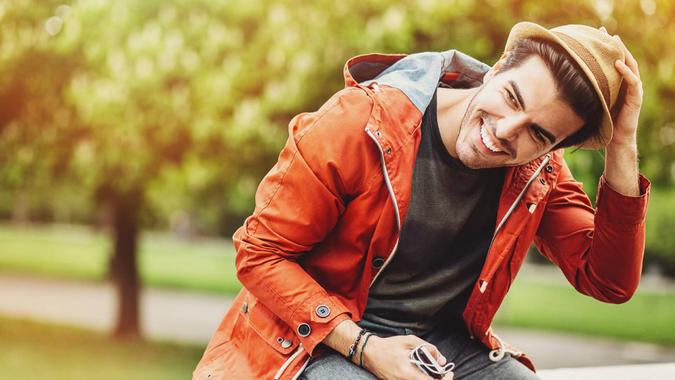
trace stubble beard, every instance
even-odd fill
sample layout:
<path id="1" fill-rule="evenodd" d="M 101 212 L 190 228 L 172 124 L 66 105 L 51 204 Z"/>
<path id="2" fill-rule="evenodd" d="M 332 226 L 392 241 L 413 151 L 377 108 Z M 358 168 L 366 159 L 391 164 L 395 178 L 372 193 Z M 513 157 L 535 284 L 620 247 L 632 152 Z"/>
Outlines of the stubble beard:
<path id="1" fill-rule="evenodd" d="M 465 166 L 474 169 L 478 169 L 492 167 L 483 162 L 481 162 L 480 153 L 476 151 L 474 147 L 471 146 L 469 141 L 463 141 L 470 139 L 471 131 L 466 129 L 473 127 L 472 124 L 477 121 L 470 117 L 474 114 L 474 112 L 477 107 L 474 103 L 476 96 L 481 93 L 483 89 L 482 88 L 474 94 L 470 100 L 466 110 L 461 120 L 458 133 L 455 147 L 455 151 L 457 155 L 457 159 Z M 462 136 L 463 130 L 466 130 L 467 134 L 466 136 Z M 477 123 L 474 127 L 481 128 Z M 462 138 L 465 140 L 460 140 Z"/>

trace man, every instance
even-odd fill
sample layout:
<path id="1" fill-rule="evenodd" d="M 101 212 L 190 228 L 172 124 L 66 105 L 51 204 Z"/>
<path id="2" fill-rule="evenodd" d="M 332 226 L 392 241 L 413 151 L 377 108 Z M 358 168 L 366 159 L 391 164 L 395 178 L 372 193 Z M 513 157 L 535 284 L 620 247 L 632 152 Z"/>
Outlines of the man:
<path id="1" fill-rule="evenodd" d="M 503 56 L 492 68 L 456 51 L 402 55 L 371 55 L 352 58 L 345 67 L 346 86 L 316 112 L 299 114 L 290 122 L 289 138 L 276 163 L 257 189 L 255 211 L 235 234 L 237 276 L 244 285 L 209 344 L 193 376 L 197 379 L 432 379 L 411 360 L 411 351 L 423 345 L 434 359 L 454 372 L 436 371 L 446 379 L 537 378 L 529 358 L 497 337 L 489 326 L 533 240 L 541 253 L 555 263 L 578 291 L 605 302 L 622 303 L 631 297 L 639 283 L 644 245 L 644 223 L 650 182 L 637 174 L 636 130 L 643 94 L 636 62 L 618 37 L 588 26 L 568 25 L 549 30 L 528 22 L 513 26 Z M 606 148 L 606 160 L 595 211 L 563 160 L 561 147 Z"/>

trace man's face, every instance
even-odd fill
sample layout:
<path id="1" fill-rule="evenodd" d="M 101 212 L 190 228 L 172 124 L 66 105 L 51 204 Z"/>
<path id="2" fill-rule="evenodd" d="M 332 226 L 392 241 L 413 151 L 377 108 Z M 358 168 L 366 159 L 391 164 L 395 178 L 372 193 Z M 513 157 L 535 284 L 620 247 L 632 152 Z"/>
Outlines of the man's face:
<path id="1" fill-rule="evenodd" d="M 574 112 L 570 106 L 559 98 L 552 74 L 540 57 L 533 55 L 517 67 L 501 72 L 491 72 L 486 75 L 485 83 L 472 99 L 462 120 L 456 145 L 457 158 L 465 165 L 472 168 L 484 168 L 521 165 L 539 157 L 550 151 L 556 144 L 577 131 L 583 126 L 583 120 Z"/>

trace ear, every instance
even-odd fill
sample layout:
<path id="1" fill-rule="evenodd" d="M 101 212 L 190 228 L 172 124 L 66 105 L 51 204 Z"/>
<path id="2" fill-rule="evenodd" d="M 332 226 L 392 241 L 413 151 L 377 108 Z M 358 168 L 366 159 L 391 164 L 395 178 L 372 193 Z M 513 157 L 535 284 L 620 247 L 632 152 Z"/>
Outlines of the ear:
<path id="1" fill-rule="evenodd" d="M 499 59 L 488 71 L 484 76 L 483 81 L 485 83 L 497 74 L 510 55 L 510 52 L 504 52 Z"/>

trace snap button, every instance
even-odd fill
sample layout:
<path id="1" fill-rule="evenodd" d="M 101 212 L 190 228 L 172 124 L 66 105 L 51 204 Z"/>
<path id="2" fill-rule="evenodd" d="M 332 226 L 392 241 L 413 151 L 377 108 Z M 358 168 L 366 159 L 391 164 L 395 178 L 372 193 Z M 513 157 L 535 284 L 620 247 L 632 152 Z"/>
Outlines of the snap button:
<path id="1" fill-rule="evenodd" d="M 311 332 L 311 330 L 310 326 L 306 323 L 302 323 L 298 325 L 297 330 L 299 336 L 304 337 L 308 336 Z"/>
<path id="2" fill-rule="evenodd" d="M 319 305 L 316 309 L 315 314 L 316 312 L 316 315 L 322 318 L 324 318 L 330 315 L 330 309 L 328 306 L 324 305 Z"/>
<path id="3" fill-rule="evenodd" d="M 241 310 L 243 313 L 247 313 L 248 309 L 248 307 L 247 303 L 243 303 L 241 309 Z"/>
<path id="4" fill-rule="evenodd" d="M 553 166 L 549 164 L 549 166 L 548 164 L 545 168 L 546 172 L 551 173 L 553 172 Z"/>
<path id="5" fill-rule="evenodd" d="M 391 154 L 391 148 L 389 147 L 387 147 L 385 151 L 387 155 Z"/>
<path id="6" fill-rule="evenodd" d="M 381 137 L 381 133 L 379 130 L 375 132 L 375 133 L 377 137 Z"/>
<path id="7" fill-rule="evenodd" d="M 283 342 L 281 342 L 281 347 L 285 349 L 286 348 L 287 348 L 291 347 L 292 343 L 290 340 L 283 340 Z"/>
<path id="8" fill-rule="evenodd" d="M 385 259 L 381 257 L 374 257 L 372 261 L 372 266 L 375 268 L 380 268 L 384 265 Z"/>
<path id="9" fill-rule="evenodd" d="M 284 340 L 283 337 L 278 337 L 277 340 L 277 341 L 280 345 Z"/>
<path id="10" fill-rule="evenodd" d="M 540 178 L 539 180 L 542 185 L 545 185 L 546 183 L 544 179 L 545 178 Z"/>

